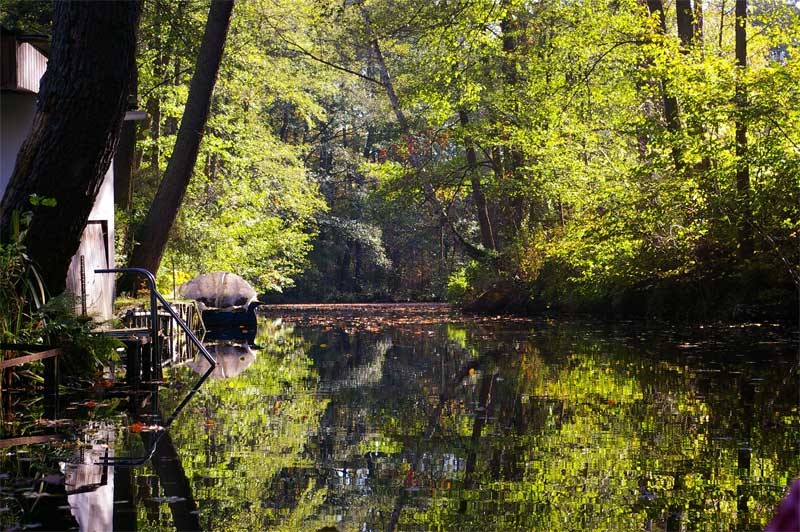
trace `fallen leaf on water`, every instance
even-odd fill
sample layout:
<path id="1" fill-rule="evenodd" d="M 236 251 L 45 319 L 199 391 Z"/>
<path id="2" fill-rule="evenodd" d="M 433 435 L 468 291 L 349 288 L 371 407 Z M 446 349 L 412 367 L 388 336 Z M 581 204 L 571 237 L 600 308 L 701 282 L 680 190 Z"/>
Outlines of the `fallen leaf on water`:
<path id="1" fill-rule="evenodd" d="M 130 431 L 135 433 L 146 432 L 151 432 L 165 430 L 165 427 L 156 424 L 150 425 L 140 422 L 136 422 L 128 427 Z"/>

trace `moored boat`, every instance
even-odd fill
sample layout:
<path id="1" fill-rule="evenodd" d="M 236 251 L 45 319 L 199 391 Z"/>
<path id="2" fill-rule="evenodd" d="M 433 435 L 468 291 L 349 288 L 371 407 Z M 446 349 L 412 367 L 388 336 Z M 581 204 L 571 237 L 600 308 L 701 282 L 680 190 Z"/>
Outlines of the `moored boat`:
<path id="1" fill-rule="evenodd" d="M 254 300 L 248 306 L 231 309 L 226 309 L 208 308 L 202 311 L 202 316 L 203 322 L 207 330 L 236 329 L 247 331 L 251 330 L 255 331 L 257 324 L 255 309 L 262 303 Z"/>
<path id="2" fill-rule="evenodd" d="M 242 333 L 246 335 L 251 332 L 255 332 L 257 325 L 255 310 L 258 305 L 263 304 L 256 299 L 257 293 L 248 282 L 239 276 L 228 272 L 216 272 L 200 275 L 182 285 L 179 289 L 181 296 L 196 301 L 202 312 L 202 317 L 205 327 L 209 331 Z"/>

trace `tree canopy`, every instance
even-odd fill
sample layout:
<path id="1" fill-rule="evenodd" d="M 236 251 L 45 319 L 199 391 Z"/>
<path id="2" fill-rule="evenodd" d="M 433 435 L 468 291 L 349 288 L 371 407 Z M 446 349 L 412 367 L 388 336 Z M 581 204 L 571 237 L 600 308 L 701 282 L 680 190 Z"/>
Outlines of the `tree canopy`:
<path id="1" fill-rule="evenodd" d="M 504 0 L 414 2 L 375 0 L 347 3 L 304 1 L 242 2 L 235 6 L 197 162 L 164 252 L 164 268 L 181 277 L 217 269 L 232 270 L 285 299 L 439 299 L 447 295 L 482 308 L 622 308 L 641 312 L 682 311 L 687 300 L 700 315 L 730 308 L 793 309 L 800 277 L 798 141 L 800 10 L 791 3 L 738 0 L 734 10 L 723 2 L 663 4 L 662 0 L 565 2 Z M 149 119 L 138 129 L 131 183 L 132 201 L 122 207 L 118 252 L 123 259 L 148 235 L 137 232 L 161 182 L 182 121 L 209 3 L 198 0 L 173 3 L 145 0 L 138 47 L 138 98 Z M 3 13 L 30 24 L 47 18 L 11 5 Z"/>

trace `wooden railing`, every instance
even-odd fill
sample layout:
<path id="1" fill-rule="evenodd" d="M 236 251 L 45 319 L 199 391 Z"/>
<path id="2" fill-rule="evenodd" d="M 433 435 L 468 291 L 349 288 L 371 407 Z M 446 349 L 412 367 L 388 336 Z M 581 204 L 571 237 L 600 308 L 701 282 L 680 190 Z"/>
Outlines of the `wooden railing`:
<path id="1" fill-rule="evenodd" d="M 59 391 L 59 368 L 58 359 L 63 353 L 62 348 L 32 344 L 0 344 L 0 350 L 3 354 L 3 358 L 0 362 L 0 373 L 2 377 L 0 381 L 0 392 L 4 392 L 3 401 L 10 398 L 4 389 L 9 384 L 8 375 L 5 370 L 14 367 L 42 360 L 44 367 L 44 394 L 45 416 L 52 414 L 57 407 Z M 5 354 L 9 352 L 21 352 L 26 354 L 5 358 Z"/>
<path id="2" fill-rule="evenodd" d="M 31 345 L 7 344 L 0 344 L 0 350 L 7 351 L 20 351 L 25 352 L 45 348 L 46 350 L 26 355 L 13 357 L 0 361 L 0 369 L 4 369 L 37 361 L 40 361 L 59 356 L 63 353 L 62 348 L 46 348 L 45 346 Z"/>

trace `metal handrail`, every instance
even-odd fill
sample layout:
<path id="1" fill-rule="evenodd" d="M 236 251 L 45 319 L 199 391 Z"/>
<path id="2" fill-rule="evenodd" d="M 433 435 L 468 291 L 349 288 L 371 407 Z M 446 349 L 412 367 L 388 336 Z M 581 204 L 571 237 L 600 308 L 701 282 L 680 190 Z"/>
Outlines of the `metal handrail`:
<path id="1" fill-rule="evenodd" d="M 160 352 L 157 336 L 159 332 L 157 302 L 159 302 L 175 321 L 208 362 L 210 366 L 206 372 L 201 377 L 163 425 L 164 430 L 170 426 L 191 399 L 197 392 L 202 384 L 206 381 L 217 366 L 217 362 L 189 327 L 172 308 L 168 301 L 157 291 L 154 275 L 146 269 L 138 268 L 115 268 L 113 269 L 97 269 L 94 273 L 134 273 L 144 276 L 150 290 L 151 306 L 151 321 L 154 347 L 157 359 L 161 363 Z M 152 457 L 164 432 L 161 432 L 154 440 L 143 456 L 137 457 L 105 457 L 100 459 L 97 465 L 113 465 L 130 467 L 144 464 Z"/>
<path id="2" fill-rule="evenodd" d="M 112 269 L 97 269 L 94 273 L 136 273 L 145 277 L 150 292 L 151 304 L 151 323 L 153 334 L 153 341 L 156 345 L 156 357 L 160 362 L 160 348 L 159 344 L 156 340 L 158 333 L 157 302 L 160 302 L 164 308 L 171 316 L 185 333 L 190 340 L 209 363 L 212 370 L 216 367 L 217 363 L 214 358 L 182 319 L 172 308 L 168 301 L 158 292 L 153 274 L 147 270 L 142 268 L 114 268 Z"/>
<path id="3" fill-rule="evenodd" d="M 152 441 L 149 447 L 145 449 L 145 453 L 141 456 L 135 457 L 106 457 L 100 458 L 96 465 L 108 465 L 124 467 L 133 467 L 142 465 L 152 458 L 161 439 L 173 422 L 197 392 L 205 381 L 209 378 L 215 367 L 210 367 L 194 385 L 186 396 L 162 425 L 162 429 L 156 437 Z"/>

